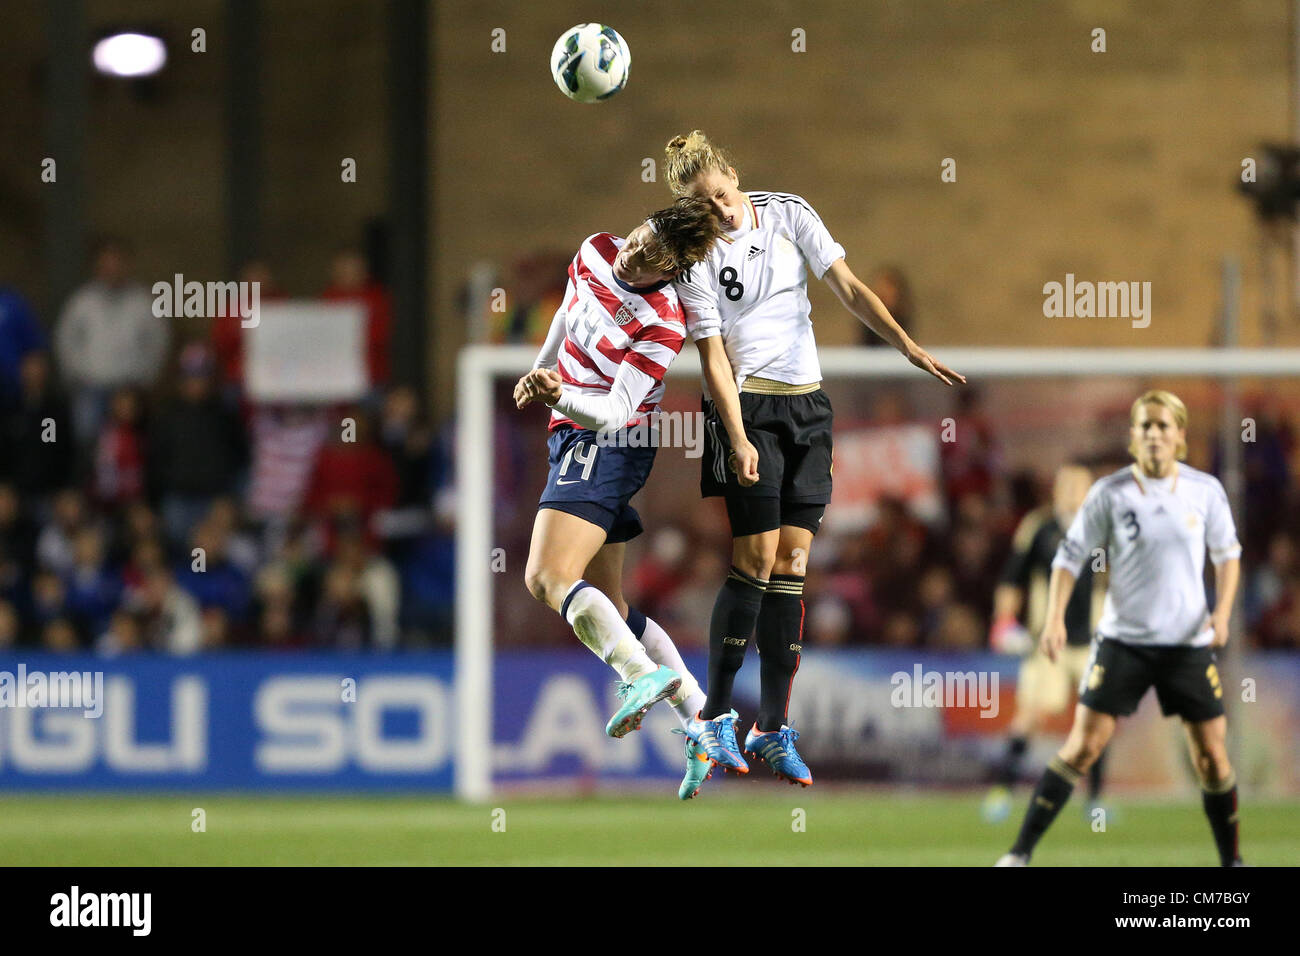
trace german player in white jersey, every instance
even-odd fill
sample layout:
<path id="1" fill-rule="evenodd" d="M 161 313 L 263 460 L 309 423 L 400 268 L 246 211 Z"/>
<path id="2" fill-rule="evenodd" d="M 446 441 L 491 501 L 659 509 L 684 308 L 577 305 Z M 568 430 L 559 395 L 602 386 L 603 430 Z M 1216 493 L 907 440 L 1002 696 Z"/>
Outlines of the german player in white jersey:
<path id="1" fill-rule="evenodd" d="M 565 617 L 581 641 L 619 673 L 622 705 L 605 728 L 610 736 L 619 737 L 637 729 L 649 706 L 667 697 L 684 723 L 703 703 L 703 695 L 664 629 L 625 602 L 621 585 L 626 542 L 643 531 L 639 516 L 629 502 L 647 480 L 658 448 L 649 437 L 664 389 L 663 378 L 686 337 L 681 309 L 670 280 L 682 270 L 702 260 L 718 234 L 718 222 L 707 202 L 683 199 L 649 217 L 624 239 L 602 232 L 585 239 L 571 263 L 565 297 L 533 369 L 518 381 L 513 395 L 520 409 L 539 399 L 552 409 L 548 440 L 550 469 L 535 521 L 525 577 L 530 592 Z M 681 796 L 693 796 L 712 768 L 707 760 L 689 760 Z M 631 428 L 645 433 L 635 441 L 621 440 Z"/>
<path id="2" fill-rule="evenodd" d="M 1181 463 L 1186 454 L 1187 408 L 1178 397 L 1167 391 L 1149 391 L 1132 404 L 1129 451 L 1136 463 L 1093 484 L 1058 550 L 1049 586 L 1047 617 L 1039 643 L 1053 661 L 1066 644 L 1065 608 L 1082 567 L 1104 552 L 1109 573 L 1108 588 L 1068 740 L 1041 776 L 1014 847 L 997 862 L 1001 866 L 1026 866 L 1035 847 L 1082 776 L 1103 751 L 1115 730 L 1117 718 L 1133 713 L 1144 694 L 1153 686 L 1163 714 L 1182 718 L 1193 763 L 1202 781 L 1204 806 L 1222 866 L 1239 865 L 1236 779 L 1227 754 L 1223 689 L 1214 652 L 1229 641 L 1229 621 L 1240 574 L 1240 548 L 1226 494 L 1217 478 Z M 1215 572 L 1215 606 L 1210 611 L 1202 578 L 1207 551 Z"/>
<path id="3" fill-rule="evenodd" d="M 847 268 L 844 252 L 807 201 L 790 193 L 741 192 L 735 167 L 699 130 L 671 140 L 666 149 L 667 180 L 674 194 L 708 201 L 722 222 L 724 233 L 705 261 L 684 273 L 675 283 L 685 311 L 688 331 L 701 354 L 707 422 L 701 493 L 725 498 L 733 541 L 732 566 L 716 600 L 711 620 L 707 703 L 687 731 L 700 749 L 724 768 L 748 772 L 734 731 L 739 716 L 731 706 L 732 686 L 752 634 L 760 656 L 761 706 L 743 747 L 783 779 L 808 786 L 813 778 L 793 745 L 798 735 L 787 724 L 789 699 L 803 641 L 803 583 L 811 543 L 831 494 L 832 410 L 821 381 L 806 286 L 809 273 L 826 281 L 848 311 L 904 354 L 915 365 L 948 384 L 966 381 L 913 342 L 874 294 Z"/>

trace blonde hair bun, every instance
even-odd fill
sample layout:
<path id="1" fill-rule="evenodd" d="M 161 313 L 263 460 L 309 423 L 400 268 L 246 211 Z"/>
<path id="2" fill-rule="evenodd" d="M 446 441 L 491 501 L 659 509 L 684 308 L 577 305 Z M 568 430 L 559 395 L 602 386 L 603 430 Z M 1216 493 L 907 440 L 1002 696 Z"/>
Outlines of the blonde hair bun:
<path id="1" fill-rule="evenodd" d="M 666 177 L 671 190 L 677 196 L 687 195 L 692 181 L 702 173 L 714 170 L 725 173 L 733 166 L 730 160 L 718 147 L 711 143 L 703 131 L 696 129 L 685 135 L 677 135 L 670 139 L 665 148 Z"/>

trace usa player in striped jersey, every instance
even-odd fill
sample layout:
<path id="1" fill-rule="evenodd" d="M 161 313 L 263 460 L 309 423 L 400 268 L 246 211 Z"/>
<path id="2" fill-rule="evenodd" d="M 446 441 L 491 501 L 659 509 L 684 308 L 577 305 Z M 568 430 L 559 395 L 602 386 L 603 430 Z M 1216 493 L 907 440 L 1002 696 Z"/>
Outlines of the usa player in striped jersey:
<path id="1" fill-rule="evenodd" d="M 1131 714 L 1147 691 L 1153 686 L 1163 715 L 1181 717 L 1194 767 L 1201 779 L 1205 810 L 1222 866 L 1239 865 L 1236 777 L 1228 759 L 1222 684 L 1214 651 L 1228 642 L 1230 617 L 1239 579 L 1241 551 L 1226 493 L 1217 478 L 1184 464 L 1188 415 L 1184 402 L 1168 391 L 1154 390 L 1141 395 L 1131 406 L 1129 451 L 1135 463 L 1093 483 L 1056 554 L 1049 584 L 1048 605 L 1040 645 L 1053 662 L 1066 644 L 1065 608 L 1082 567 L 1100 553 L 1108 555 L 1109 584 L 1069 737 L 1040 778 L 1014 846 L 995 865 L 1023 867 L 1079 780 L 1103 752 L 1116 728 L 1117 718 Z M 1208 609 L 1203 577 L 1207 551 L 1215 571 L 1215 607 Z"/>
<path id="2" fill-rule="evenodd" d="M 620 587 L 626 542 L 643 531 L 639 517 L 629 501 L 646 482 L 657 450 L 652 440 L 619 440 L 625 429 L 649 430 L 665 390 L 663 378 L 686 338 L 681 308 L 671 282 L 680 271 L 702 260 L 718 234 L 718 222 L 707 202 L 685 199 L 653 214 L 624 238 L 601 232 L 586 239 L 572 261 L 564 299 L 533 370 L 520 379 L 513 394 L 520 409 L 539 399 L 551 408 L 548 479 L 535 520 L 525 579 L 531 593 L 566 618 L 581 641 L 619 673 L 622 704 L 605 729 L 616 738 L 638 729 L 648 707 L 667 697 L 683 723 L 703 704 L 703 695 L 666 632 L 627 603 Z M 678 794 L 684 799 L 693 796 L 712 768 L 710 760 L 688 758 L 686 777 Z"/>
<path id="3" fill-rule="evenodd" d="M 790 193 L 741 192 L 735 167 L 699 130 L 672 139 L 666 148 L 666 178 L 674 194 L 705 200 L 715 209 L 725 231 L 704 263 L 687 271 L 676 284 L 703 367 L 706 421 L 702 494 L 724 497 L 733 537 L 732 566 L 716 600 L 711 621 L 706 707 L 686 731 L 719 766 L 748 772 L 734 733 L 739 716 L 731 706 L 732 686 L 753 633 L 760 657 L 760 706 L 743 750 L 764 761 L 777 776 L 808 787 L 813 778 L 794 746 L 798 734 L 787 725 L 789 700 L 803 642 L 803 583 L 811 543 L 831 494 L 832 409 L 823 389 L 806 288 L 808 272 L 826 280 L 846 309 L 922 369 L 949 385 L 966 380 L 930 355 L 902 330 L 876 295 L 853 274 L 844 261 L 845 253 L 807 201 Z"/>

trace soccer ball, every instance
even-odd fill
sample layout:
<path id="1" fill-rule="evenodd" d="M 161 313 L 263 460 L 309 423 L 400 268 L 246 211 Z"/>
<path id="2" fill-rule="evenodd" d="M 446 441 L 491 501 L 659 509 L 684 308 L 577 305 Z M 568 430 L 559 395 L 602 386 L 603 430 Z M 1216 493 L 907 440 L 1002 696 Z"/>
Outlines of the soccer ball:
<path id="1" fill-rule="evenodd" d="M 625 86 L 630 68 L 630 52 L 622 37 L 611 27 L 596 23 L 578 24 L 563 33 L 554 46 L 551 56 L 552 75 L 557 85 L 566 96 L 578 102 L 592 103 L 610 98 Z"/>

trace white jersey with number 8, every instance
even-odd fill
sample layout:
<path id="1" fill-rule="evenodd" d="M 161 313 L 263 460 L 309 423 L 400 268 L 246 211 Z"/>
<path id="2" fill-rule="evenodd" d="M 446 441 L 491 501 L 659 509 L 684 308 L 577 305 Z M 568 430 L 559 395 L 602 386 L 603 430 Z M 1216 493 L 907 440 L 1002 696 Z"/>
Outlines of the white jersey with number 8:
<path id="1" fill-rule="evenodd" d="M 674 283 L 686 315 L 687 330 L 694 341 L 721 334 L 739 384 L 752 375 L 800 386 L 821 381 L 806 286 L 809 271 L 821 279 L 832 264 L 846 255 L 811 206 L 799 196 L 785 193 L 752 192 L 745 194 L 742 221 L 734 231 L 724 234 L 704 262 L 698 263 Z"/>

